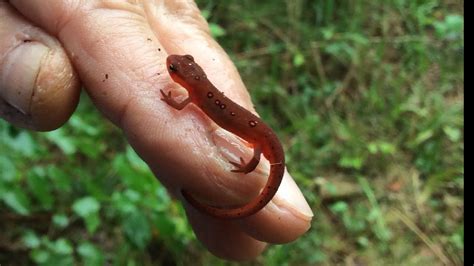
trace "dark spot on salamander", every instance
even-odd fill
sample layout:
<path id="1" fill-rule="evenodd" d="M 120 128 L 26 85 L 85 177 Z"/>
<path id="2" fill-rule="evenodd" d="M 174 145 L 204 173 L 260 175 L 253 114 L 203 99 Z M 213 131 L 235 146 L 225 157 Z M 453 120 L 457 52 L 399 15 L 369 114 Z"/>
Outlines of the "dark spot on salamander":
<path id="1" fill-rule="evenodd" d="M 158 48 L 158 51 L 161 52 L 161 48 Z"/>
<path id="2" fill-rule="evenodd" d="M 105 74 L 105 79 L 108 79 L 109 75 L 107 74 Z"/>
<path id="3" fill-rule="evenodd" d="M 218 105 L 220 105 L 221 101 L 220 103 L 220 100 L 215 100 L 215 104 Z"/>
<path id="4" fill-rule="evenodd" d="M 212 92 L 208 92 L 207 95 L 208 98 L 212 98 L 214 96 Z"/>
<path id="5" fill-rule="evenodd" d="M 174 71 L 172 72 L 177 71 L 177 69 L 175 65 L 174 64 L 170 64 L 169 67 L 170 71 Z"/>
<path id="6" fill-rule="evenodd" d="M 147 38 L 147 41 L 152 41 L 152 39 L 151 38 Z"/>
<path id="7" fill-rule="evenodd" d="M 226 107 L 226 105 L 225 104 L 221 104 L 220 107 L 220 109 L 225 109 Z"/>
<path id="8" fill-rule="evenodd" d="M 257 124 L 257 122 L 252 120 L 248 122 L 250 127 L 255 127 Z"/>
<path id="9" fill-rule="evenodd" d="M 29 43 L 33 41 L 30 40 L 23 40 L 24 43 Z"/>

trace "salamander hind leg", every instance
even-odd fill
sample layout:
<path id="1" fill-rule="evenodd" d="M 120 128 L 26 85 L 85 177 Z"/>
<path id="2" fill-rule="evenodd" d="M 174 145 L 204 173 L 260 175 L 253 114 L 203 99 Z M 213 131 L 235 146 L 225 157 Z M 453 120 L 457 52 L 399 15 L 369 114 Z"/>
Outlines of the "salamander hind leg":
<path id="1" fill-rule="evenodd" d="M 256 168 L 259 163 L 261 155 L 262 150 L 260 145 L 256 145 L 254 148 L 254 153 L 252 158 L 247 164 L 241 156 L 240 159 L 240 163 L 238 163 L 230 161 L 230 163 L 236 167 L 237 168 L 230 171 L 235 172 L 242 173 L 246 174 L 251 172 Z"/>

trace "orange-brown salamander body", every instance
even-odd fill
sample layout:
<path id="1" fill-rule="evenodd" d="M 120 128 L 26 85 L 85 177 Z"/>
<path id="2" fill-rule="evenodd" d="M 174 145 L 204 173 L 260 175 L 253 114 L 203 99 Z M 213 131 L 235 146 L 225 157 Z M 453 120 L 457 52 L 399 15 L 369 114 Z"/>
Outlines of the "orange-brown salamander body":
<path id="1" fill-rule="evenodd" d="M 198 107 L 211 119 L 222 128 L 246 140 L 254 148 L 254 154 L 252 159 L 246 164 L 241 157 L 240 163 L 231 162 L 236 168 L 233 172 L 249 173 L 255 169 L 259 162 L 261 153 L 269 160 L 271 166 L 268 180 L 260 195 L 248 203 L 240 207 L 232 208 L 222 208 L 206 205 L 197 200 L 187 191 L 182 191 L 184 197 L 190 204 L 200 211 L 215 217 L 223 219 L 234 219 L 246 217 L 254 214 L 264 207 L 273 197 L 277 191 L 283 177 L 285 165 L 284 151 L 275 133 L 261 119 L 228 98 L 213 85 L 208 79 L 202 68 L 195 62 L 193 57 L 189 55 L 170 55 L 167 59 L 167 68 L 171 78 L 185 88 L 188 92 L 188 98 L 178 104 L 172 97 L 169 91 L 167 95 L 162 91 L 163 101 L 178 110 L 183 109 L 187 104 L 192 103 Z"/>

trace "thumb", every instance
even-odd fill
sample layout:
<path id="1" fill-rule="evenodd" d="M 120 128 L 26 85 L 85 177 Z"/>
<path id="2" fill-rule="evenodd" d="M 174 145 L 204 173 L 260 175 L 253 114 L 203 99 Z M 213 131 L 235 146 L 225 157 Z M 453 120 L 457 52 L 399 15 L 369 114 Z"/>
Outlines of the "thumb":
<path id="1" fill-rule="evenodd" d="M 66 54 L 57 39 L 51 36 L 25 19 L 19 14 L 8 3 L 0 1 L 0 117 L 18 126 L 41 131 L 51 130 L 59 127 L 69 118 L 76 106 L 79 98 L 80 86 L 77 76 L 72 67 Z"/>

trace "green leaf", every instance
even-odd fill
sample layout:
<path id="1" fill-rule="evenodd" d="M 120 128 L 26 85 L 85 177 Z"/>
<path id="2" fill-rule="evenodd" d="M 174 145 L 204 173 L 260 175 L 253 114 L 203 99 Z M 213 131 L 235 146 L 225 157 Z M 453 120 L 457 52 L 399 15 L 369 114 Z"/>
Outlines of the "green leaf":
<path id="1" fill-rule="evenodd" d="M 59 239 L 52 243 L 51 247 L 54 252 L 58 254 L 64 255 L 68 255 L 72 254 L 73 250 L 72 244 L 71 244 L 69 240 L 62 238 Z"/>
<path id="2" fill-rule="evenodd" d="M 226 35 L 226 31 L 221 27 L 218 25 L 214 23 L 210 23 L 209 26 L 209 27 L 211 34 L 214 38 L 218 38 L 223 36 Z"/>
<path id="3" fill-rule="evenodd" d="M 141 159 L 133 149 L 132 147 L 128 146 L 127 146 L 126 150 L 125 155 L 128 161 L 133 167 L 138 169 L 141 171 L 149 171 L 148 165 Z"/>
<path id="4" fill-rule="evenodd" d="M 348 204 L 346 202 L 340 201 L 335 203 L 329 208 L 335 213 L 342 213 L 347 211 L 348 209 Z"/>
<path id="5" fill-rule="evenodd" d="M 76 153 L 77 149 L 77 148 L 74 142 L 74 138 L 65 135 L 64 130 L 62 129 L 57 129 L 57 130 L 46 133 L 45 134 L 48 139 L 53 143 L 57 145 L 63 152 L 64 154 L 69 155 Z"/>
<path id="6" fill-rule="evenodd" d="M 143 195 L 131 189 L 127 189 L 126 191 L 125 189 L 124 195 L 127 199 L 134 203 L 139 202 L 142 198 Z"/>
<path id="7" fill-rule="evenodd" d="M 360 157 L 344 157 L 340 159 L 339 164 L 341 167 L 348 168 L 352 168 L 358 170 L 359 170 L 362 168 L 364 161 L 364 159 Z"/>
<path id="8" fill-rule="evenodd" d="M 361 236 L 357 238 L 357 243 L 361 246 L 365 248 L 366 247 L 370 244 L 370 242 L 368 238 L 364 236 Z"/>
<path id="9" fill-rule="evenodd" d="M 0 181 L 10 182 L 14 181 L 16 174 L 16 169 L 14 163 L 7 157 L 2 157 L 4 156 L 0 157 Z"/>
<path id="10" fill-rule="evenodd" d="M 359 184 L 363 190 L 372 207 L 367 216 L 368 221 L 374 221 L 373 231 L 380 240 L 384 241 L 388 241 L 393 236 L 387 225 L 374 192 L 370 185 L 369 181 L 364 177 L 360 176 L 357 177 Z"/>
<path id="11" fill-rule="evenodd" d="M 378 143 L 372 142 L 370 143 L 369 143 L 367 147 L 370 153 L 373 154 L 377 154 L 379 150 L 379 148 L 377 144 Z"/>
<path id="12" fill-rule="evenodd" d="M 204 17 L 206 20 L 209 19 L 210 15 L 210 11 L 205 9 L 201 10 L 201 14 L 203 18 Z"/>
<path id="13" fill-rule="evenodd" d="M 49 251 L 48 250 L 40 249 L 36 249 L 31 252 L 30 256 L 33 261 L 38 264 L 41 265 L 45 264 L 50 258 L 51 255 Z"/>
<path id="14" fill-rule="evenodd" d="M 70 124 L 74 129 L 75 130 L 79 132 L 83 132 L 90 136 L 97 136 L 100 132 L 100 127 L 93 126 L 85 121 L 79 116 L 72 116 L 70 120 L 69 121 Z"/>
<path id="15" fill-rule="evenodd" d="M 101 223 L 101 222 L 100 218 L 98 214 L 91 214 L 83 218 L 86 224 L 87 231 L 91 234 L 92 234 L 97 230 Z"/>
<path id="16" fill-rule="evenodd" d="M 78 215 L 81 217 L 85 217 L 89 215 L 94 214 L 98 212 L 100 208 L 100 204 L 95 198 L 91 197 L 85 197 L 75 201 L 72 207 L 73 211 Z"/>
<path id="17" fill-rule="evenodd" d="M 464 17 L 460 15 L 454 14 L 456 15 L 449 15 L 445 17 L 444 21 L 438 21 L 433 24 L 436 32 L 439 37 L 445 39 L 449 40 L 461 37 L 463 33 L 464 25 Z"/>
<path id="18" fill-rule="evenodd" d="M 324 184 L 324 189 L 328 191 L 331 195 L 336 195 L 338 191 L 338 190 L 337 186 L 334 183 L 328 182 Z"/>
<path id="19" fill-rule="evenodd" d="M 172 220 L 173 219 L 171 219 L 165 215 L 157 215 L 159 216 L 152 220 L 154 220 L 154 227 L 157 228 L 162 236 L 172 236 L 176 234 L 175 222 L 174 224 Z"/>
<path id="20" fill-rule="evenodd" d="M 415 140 L 416 145 L 417 144 L 420 144 L 426 141 L 431 138 L 434 134 L 432 130 L 430 129 L 423 131 L 418 134 Z"/>
<path id="21" fill-rule="evenodd" d="M 30 192 L 40 201 L 42 205 L 45 209 L 49 210 L 53 207 L 54 200 L 53 196 L 51 192 L 51 183 L 47 179 L 42 168 L 33 168 L 28 174 L 27 178 L 27 182 Z"/>
<path id="22" fill-rule="evenodd" d="M 325 52 L 332 55 L 337 58 L 341 60 L 345 60 L 351 58 L 353 58 L 355 54 L 355 50 L 352 46 L 345 42 L 336 42 L 330 44 L 324 48 Z"/>
<path id="23" fill-rule="evenodd" d="M 305 62 L 305 58 L 303 54 L 298 52 L 298 53 L 295 54 L 293 58 L 293 64 L 295 67 L 299 67 L 303 65 Z"/>
<path id="24" fill-rule="evenodd" d="M 396 146 L 390 143 L 386 142 L 380 142 L 378 145 L 381 152 L 381 153 L 386 154 L 394 154 L 396 151 Z"/>
<path id="25" fill-rule="evenodd" d="M 54 225 L 59 228 L 65 228 L 69 223 L 69 221 L 68 217 L 64 214 L 55 214 L 52 219 Z"/>
<path id="26" fill-rule="evenodd" d="M 31 157 L 34 155 L 36 148 L 36 144 L 29 133 L 26 131 L 21 131 L 16 138 L 12 139 L 12 143 L 11 141 L 10 146 L 15 151 L 27 157 Z"/>
<path id="27" fill-rule="evenodd" d="M 456 142 L 460 141 L 460 140 L 462 136 L 461 130 L 460 130 L 457 128 L 452 127 L 448 126 L 444 127 L 443 130 L 444 132 L 452 142 Z"/>
<path id="28" fill-rule="evenodd" d="M 25 246 L 31 249 L 38 248 L 41 243 L 40 239 L 36 234 L 34 231 L 29 230 L 27 231 L 26 231 L 22 238 L 22 241 Z"/>
<path id="29" fill-rule="evenodd" d="M 50 178 L 55 189 L 60 193 L 70 193 L 72 189 L 72 183 L 71 176 L 66 172 L 67 170 L 66 169 L 62 169 L 55 165 L 49 165 L 47 168 L 47 174 Z"/>
<path id="30" fill-rule="evenodd" d="M 142 212 L 136 211 L 125 217 L 124 216 L 123 226 L 125 234 L 130 241 L 137 247 L 140 249 L 144 249 L 150 240 L 151 238 L 151 229 L 148 221 L 146 217 Z"/>
<path id="31" fill-rule="evenodd" d="M 30 211 L 29 209 L 30 207 L 30 203 L 28 198 L 26 194 L 20 190 L 18 188 L 17 190 L 9 191 L 0 196 L 4 203 L 12 209 L 19 214 L 24 215 L 29 215 Z"/>
<path id="32" fill-rule="evenodd" d="M 127 215 L 132 212 L 136 211 L 137 207 L 134 203 L 130 201 L 130 199 L 126 197 L 123 193 L 117 191 L 112 194 L 112 201 L 114 209 L 123 215 Z"/>
<path id="33" fill-rule="evenodd" d="M 93 266 L 98 265 L 96 266 L 104 265 L 104 257 L 102 251 L 90 242 L 84 242 L 80 244 L 79 245 L 77 249 L 78 254 L 82 257 L 83 265 L 89 265 Z"/>
<path id="34" fill-rule="evenodd" d="M 324 40 L 328 40 L 332 39 L 335 34 L 334 28 L 330 27 L 332 28 L 325 28 L 321 30 L 322 35 Z"/>
<path id="35" fill-rule="evenodd" d="M 71 242 L 65 238 L 61 238 L 55 241 L 51 241 L 45 236 L 41 238 L 41 244 L 39 248 L 33 250 L 30 254 L 31 259 L 38 265 L 57 266 L 55 265 L 61 266 L 74 265 L 73 251 L 73 247 Z"/>
<path id="36" fill-rule="evenodd" d="M 73 204 L 72 208 L 74 212 L 84 220 L 87 229 L 90 234 L 94 233 L 100 225 L 100 218 L 98 213 L 100 209 L 100 204 L 95 198 L 91 197 L 85 197 L 78 200 Z"/>
<path id="37" fill-rule="evenodd" d="M 357 33 L 348 33 L 347 36 L 347 38 L 353 41 L 357 44 L 362 45 L 364 46 L 369 44 L 369 41 L 367 37 L 361 34 Z"/>

